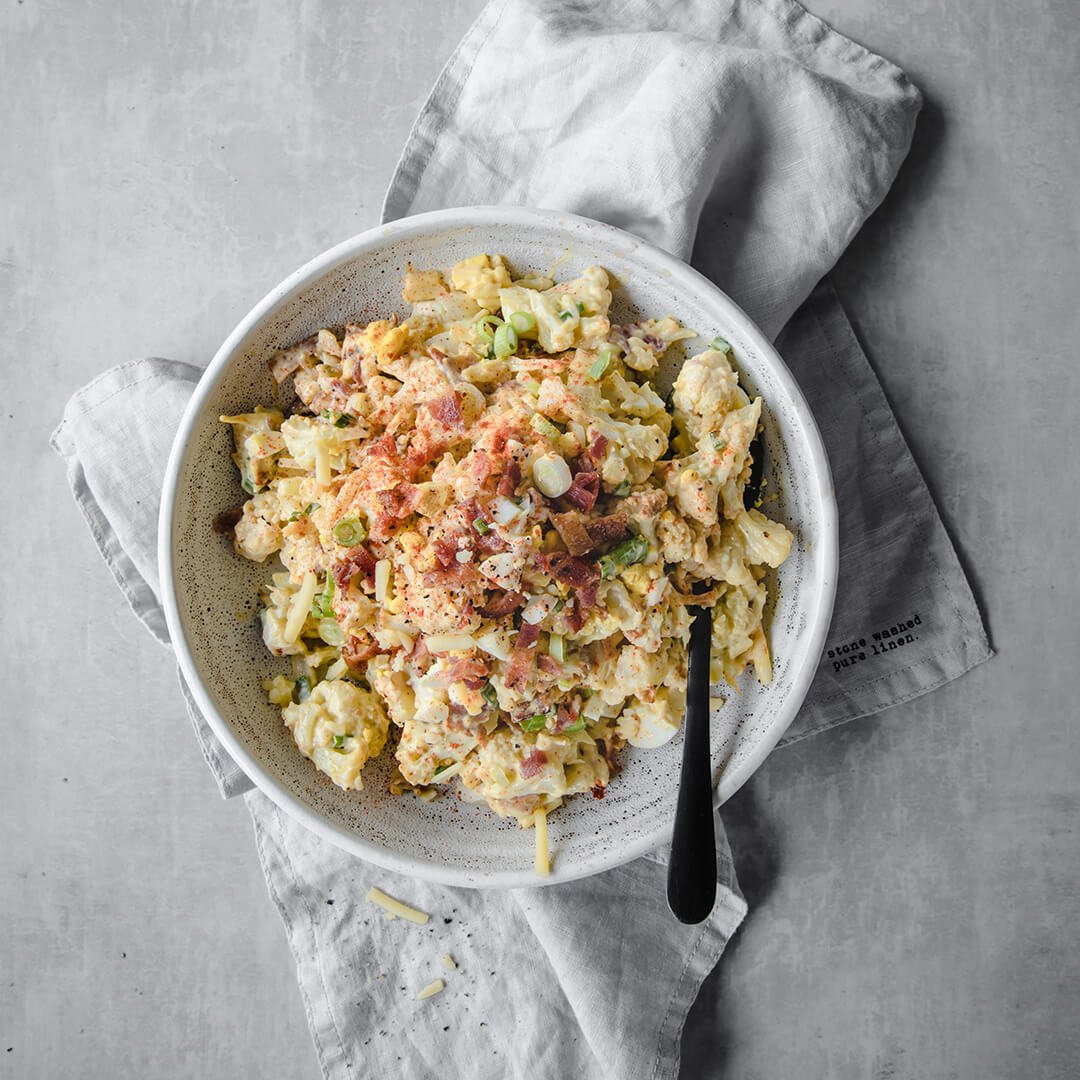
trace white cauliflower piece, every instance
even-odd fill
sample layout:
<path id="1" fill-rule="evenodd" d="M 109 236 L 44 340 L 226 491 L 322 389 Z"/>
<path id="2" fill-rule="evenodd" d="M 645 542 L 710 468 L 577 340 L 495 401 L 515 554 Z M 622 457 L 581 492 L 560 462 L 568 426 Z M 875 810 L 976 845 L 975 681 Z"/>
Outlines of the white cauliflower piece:
<path id="1" fill-rule="evenodd" d="M 232 457 L 240 472 L 242 487 L 250 494 L 255 494 L 269 484 L 276 472 L 276 457 L 286 446 L 280 431 L 284 415 L 280 410 L 257 407 L 253 413 L 221 416 L 219 420 L 232 426 L 235 451 Z"/>
<path id="2" fill-rule="evenodd" d="M 492 257 L 484 253 L 462 260 L 451 269 L 451 282 L 454 289 L 467 294 L 483 309 L 490 312 L 498 311 L 500 290 L 509 287 L 511 283 L 509 271 L 504 258 L 500 254 Z"/>
<path id="3" fill-rule="evenodd" d="M 362 788 L 361 771 L 365 763 L 379 753 L 385 744 L 388 728 L 388 720 L 379 696 L 344 680 L 319 682 L 305 701 L 287 706 L 282 711 L 283 718 L 301 752 L 307 757 L 339 787 L 358 790 Z"/>
<path id="4" fill-rule="evenodd" d="M 234 530 L 234 548 L 238 554 L 252 561 L 263 563 L 267 557 L 280 549 L 282 542 L 281 528 L 278 524 L 279 502 L 276 492 L 270 490 L 256 495 L 245 503 L 242 516 Z"/>

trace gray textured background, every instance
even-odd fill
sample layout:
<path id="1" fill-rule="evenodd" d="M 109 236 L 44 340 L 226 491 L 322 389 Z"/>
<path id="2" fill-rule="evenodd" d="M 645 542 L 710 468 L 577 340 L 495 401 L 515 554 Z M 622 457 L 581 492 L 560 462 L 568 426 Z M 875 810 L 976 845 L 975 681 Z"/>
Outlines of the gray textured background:
<path id="1" fill-rule="evenodd" d="M 0 172 L 0 292 L 4 322 L 2 635 L 7 657 L 0 764 L 0 1077 L 314 1076 L 318 1075 L 283 933 L 264 891 L 243 805 L 220 802 L 183 716 L 170 659 L 136 623 L 94 551 L 46 440 L 68 394 L 108 364 L 150 353 L 202 363 L 265 289 L 320 249 L 376 222 L 381 196 L 415 113 L 481 0 L 146 5 L 6 0 L 0 16 L 0 93 L 4 114 Z M 911 156 L 893 192 L 841 262 L 836 280 L 971 575 L 1000 657 L 933 695 L 777 753 L 725 811 L 753 912 L 693 1010 L 685 1039 L 684 1077 L 1075 1077 L 1080 1059 L 1080 913 L 1078 664 L 1078 396 L 1080 8 L 1070 0 L 939 5 L 928 0 L 821 0 L 812 10 L 904 67 L 928 97 Z"/>

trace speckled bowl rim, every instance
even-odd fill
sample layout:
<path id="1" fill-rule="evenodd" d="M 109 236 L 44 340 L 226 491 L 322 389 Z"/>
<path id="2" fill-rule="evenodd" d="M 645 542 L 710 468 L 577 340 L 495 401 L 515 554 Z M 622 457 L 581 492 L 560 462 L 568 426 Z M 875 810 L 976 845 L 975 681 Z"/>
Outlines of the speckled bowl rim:
<path id="1" fill-rule="evenodd" d="M 813 493 L 820 509 L 820 532 L 816 539 L 822 572 L 807 615 L 807 637 L 801 666 L 791 678 L 791 688 L 780 710 L 737 766 L 724 769 L 713 796 L 717 807 L 731 797 L 764 761 L 796 717 L 816 672 L 831 618 L 838 573 L 838 516 L 829 463 L 818 427 L 800 387 L 768 339 L 734 301 L 700 273 L 667 252 L 621 229 L 574 214 L 537 208 L 482 206 L 445 209 L 416 215 L 369 229 L 321 253 L 287 277 L 251 309 L 224 341 L 197 384 L 180 423 L 167 464 L 159 518 L 158 555 L 161 592 L 169 633 L 185 681 L 214 734 L 253 783 L 288 815 L 338 847 L 384 868 L 449 885 L 468 887 L 530 887 L 559 883 L 603 872 L 670 843 L 671 825 L 610 848 L 608 855 L 555 878 L 538 878 L 530 869 L 497 871 L 479 882 L 473 874 L 388 851 L 323 818 L 279 783 L 244 745 L 214 705 L 198 669 L 184 631 L 178 605 L 174 545 L 177 491 L 192 434 L 205 406 L 233 360 L 241 341 L 282 303 L 334 268 L 388 243 L 459 228 L 488 227 L 562 229 L 587 228 L 597 245 L 631 249 L 676 283 L 684 282 L 688 292 L 710 292 L 712 301 L 751 340 L 790 398 L 809 447 L 808 473 L 819 489 Z"/>

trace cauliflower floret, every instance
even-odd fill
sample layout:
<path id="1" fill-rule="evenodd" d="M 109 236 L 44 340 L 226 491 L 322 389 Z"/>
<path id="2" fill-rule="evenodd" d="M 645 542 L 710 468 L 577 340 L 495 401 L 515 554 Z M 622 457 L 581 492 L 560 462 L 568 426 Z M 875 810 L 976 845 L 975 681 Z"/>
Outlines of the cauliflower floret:
<path id="1" fill-rule="evenodd" d="M 624 709 L 618 720 L 617 729 L 620 735 L 632 745 L 645 748 L 657 747 L 669 741 L 679 729 L 685 712 L 686 700 L 685 691 L 663 686 L 658 689 L 654 700 L 650 702 L 634 699 Z"/>
<path id="2" fill-rule="evenodd" d="M 508 319 L 512 313 L 522 311 L 532 314 L 537 322 L 536 335 L 543 349 L 549 352 L 558 352 L 575 346 L 596 347 L 606 339 L 611 327 L 607 315 L 611 300 L 607 273 L 599 266 L 587 268 L 577 279 L 540 291 L 517 285 L 500 290 L 499 301 L 504 319 Z"/>
<path id="3" fill-rule="evenodd" d="M 695 442 L 700 442 L 708 432 L 716 429 L 719 420 L 732 410 L 744 407 L 750 401 L 739 386 L 737 377 L 732 368 L 727 354 L 716 350 L 708 350 L 687 360 L 674 383 L 672 399 L 675 411 L 675 417 L 680 427 L 691 435 Z"/>
<path id="4" fill-rule="evenodd" d="M 379 753 L 385 744 L 388 730 L 388 720 L 379 696 L 344 680 L 319 682 L 305 701 L 287 706 L 282 711 L 283 718 L 301 752 L 342 789 L 359 789 L 363 787 L 360 773 L 365 763 Z"/>
<path id="5" fill-rule="evenodd" d="M 281 529 L 277 523 L 279 512 L 279 501 L 276 493 L 272 490 L 254 496 L 245 503 L 242 516 L 234 530 L 234 548 L 238 554 L 252 561 L 262 563 L 270 555 L 279 550 L 282 543 Z"/>
<path id="6" fill-rule="evenodd" d="M 668 439 L 663 429 L 653 424 L 642 424 L 636 419 L 629 423 L 595 417 L 589 427 L 590 441 L 599 433 L 608 440 L 607 451 L 600 468 L 601 477 L 606 485 L 613 486 L 627 480 L 635 484 L 644 482 L 652 473 L 653 464 L 663 456 L 668 446 Z"/>
<path id="7" fill-rule="evenodd" d="M 447 293 L 447 287 L 441 273 L 437 270 L 416 271 L 410 264 L 404 276 L 402 288 L 402 299 L 411 304 L 435 299 Z"/>
<path id="8" fill-rule="evenodd" d="M 660 320 L 651 319 L 616 327 L 612 337 L 624 345 L 626 353 L 624 360 L 627 366 L 639 371 L 650 371 L 657 366 L 658 359 L 674 341 L 696 337 L 696 332 L 684 328 L 670 316 Z"/>
<path id="9" fill-rule="evenodd" d="M 436 772 L 450 765 L 464 760 L 477 745 L 478 741 L 477 735 L 468 731 L 450 730 L 443 724 L 431 724 L 418 721 L 407 721 L 404 725 L 396 753 L 400 771 L 409 783 L 417 785 L 427 785 L 436 779 Z"/>
<path id="10" fill-rule="evenodd" d="M 465 293 L 486 311 L 493 312 L 499 309 L 499 291 L 510 286 L 511 282 L 509 271 L 504 258 L 499 255 L 493 257 L 485 254 L 481 254 L 462 260 L 451 269 L 451 282 L 455 290 Z"/>
<path id="11" fill-rule="evenodd" d="M 276 473 L 276 457 L 286 447 L 280 431 L 284 415 L 280 410 L 257 407 L 253 413 L 221 416 L 219 420 L 232 426 L 235 449 L 233 460 L 240 471 L 242 487 L 250 494 L 254 494 L 268 485 Z"/>

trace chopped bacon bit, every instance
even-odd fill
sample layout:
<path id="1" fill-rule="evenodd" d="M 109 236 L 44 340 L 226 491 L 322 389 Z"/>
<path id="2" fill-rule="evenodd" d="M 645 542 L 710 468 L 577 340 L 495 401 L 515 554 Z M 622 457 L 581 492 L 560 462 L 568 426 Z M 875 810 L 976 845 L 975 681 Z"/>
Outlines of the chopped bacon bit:
<path id="1" fill-rule="evenodd" d="M 544 570 L 550 574 L 555 580 L 576 588 L 584 588 L 592 584 L 598 584 L 600 580 L 600 571 L 595 563 L 563 552 L 556 552 L 539 556 L 538 561 Z"/>
<path id="2" fill-rule="evenodd" d="M 598 799 L 602 799 L 606 792 L 606 787 L 602 782 L 597 781 L 590 790 L 594 798 Z"/>
<path id="3" fill-rule="evenodd" d="M 586 554 L 595 546 L 584 519 L 579 512 L 573 512 L 553 514 L 551 519 L 559 535 L 573 556 L 580 556 Z"/>
<path id="4" fill-rule="evenodd" d="M 491 529 L 483 535 L 477 535 L 474 542 L 476 550 L 485 555 L 495 554 L 506 550 L 509 546 L 506 542 L 494 529 Z"/>
<path id="5" fill-rule="evenodd" d="M 442 568 L 447 568 L 456 563 L 456 556 L 459 550 L 458 537 L 439 537 L 432 541 L 432 548 L 436 557 Z"/>
<path id="6" fill-rule="evenodd" d="M 588 448 L 588 456 L 594 464 L 599 464 L 605 455 L 607 450 L 609 440 L 602 434 L 597 434 L 591 443 Z"/>
<path id="7" fill-rule="evenodd" d="M 461 681 L 467 688 L 475 690 L 480 689 L 488 679 L 489 670 L 485 661 L 475 657 L 462 657 L 453 661 L 447 673 L 451 681 Z"/>
<path id="8" fill-rule="evenodd" d="M 385 513 L 392 518 L 402 519 L 414 512 L 421 499 L 421 491 L 415 484 L 403 482 L 388 490 L 374 492 L 375 497 L 382 506 Z"/>
<path id="9" fill-rule="evenodd" d="M 595 580 L 582 586 L 575 596 L 581 606 L 582 610 L 587 610 L 596 606 L 598 602 L 598 596 L 599 580 Z"/>
<path id="10" fill-rule="evenodd" d="M 497 489 L 497 493 L 502 496 L 508 498 L 512 497 L 521 481 L 521 468 L 516 460 L 511 459 L 505 471 L 499 481 Z"/>
<path id="11" fill-rule="evenodd" d="M 547 654 L 543 654 L 538 657 L 538 666 L 541 671 L 555 678 L 559 678 L 563 673 L 562 665 L 552 656 Z"/>
<path id="12" fill-rule="evenodd" d="M 555 732 L 560 732 L 573 725 L 579 719 L 581 706 L 581 699 L 579 695 L 575 694 L 568 704 L 564 702 L 559 705 L 557 709 L 556 720 L 553 728 Z"/>
<path id="13" fill-rule="evenodd" d="M 565 614 L 566 622 L 572 633 L 577 633 L 582 629 L 587 620 L 587 616 L 575 597 L 570 607 Z"/>
<path id="14" fill-rule="evenodd" d="M 349 637 L 342 649 L 341 657 L 351 669 L 363 669 L 369 660 L 383 651 L 377 643 L 354 635 Z"/>
<path id="15" fill-rule="evenodd" d="M 461 397 L 457 391 L 450 392 L 426 403 L 427 410 L 434 419 L 445 427 L 459 429 L 463 426 L 463 416 L 461 410 Z"/>
<path id="16" fill-rule="evenodd" d="M 392 434 L 388 432 L 368 443 L 365 452 L 367 456 L 385 458 L 391 460 L 397 458 L 398 454 L 396 440 Z"/>
<path id="17" fill-rule="evenodd" d="M 349 555 L 334 566 L 333 571 L 335 583 L 340 590 L 346 590 L 349 586 L 353 576 L 359 573 L 366 579 L 373 579 L 376 562 L 375 558 L 365 547 L 359 546 L 350 551 Z"/>
<path id="18" fill-rule="evenodd" d="M 423 579 L 425 585 L 436 587 L 454 587 L 468 585 L 478 580 L 480 575 L 474 566 L 469 563 L 459 563 L 455 560 L 453 565 L 444 569 L 439 569 L 426 572 Z"/>
<path id="19" fill-rule="evenodd" d="M 214 532 L 220 535 L 224 535 L 233 532 L 236 526 L 243 517 L 243 506 L 237 506 L 221 512 L 214 517 L 212 525 Z"/>
<path id="20" fill-rule="evenodd" d="M 512 655 L 505 676 L 506 685 L 512 688 L 519 689 L 524 686 L 536 658 L 535 645 L 539 635 L 539 626 L 523 622 L 517 634 Z"/>
<path id="21" fill-rule="evenodd" d="M 569 503 L 584 511 L 589 511 L 594 507 L 599 493 L 600 481 L 599 473 L 580 471 L 574 476 L 571 486 L 563 496 Z"/>
<path id="22" fill-rule="evenodd" d="M 486 604 L 479 609 L 481 614 L 488 618 L 500 618 L 510 614 L 525 603 L 525 596 L 518 592 L 513 591 L 493 590 Z"/>
<path id="23" fill-rule="evenodd" d="M 520 767 L 520 772 L 522 777 L 531 777 L 539 774 L 548 760 L 546 753 L 540 749 L 535 749 L 523 757 Z"/>
<path id="24" fill-rule="evenodd" d="M 589 521 L 586 526 L 587 531 L 594 548 L 622 539 L 628 532 L 626 515 L 618 512 Z"/>

